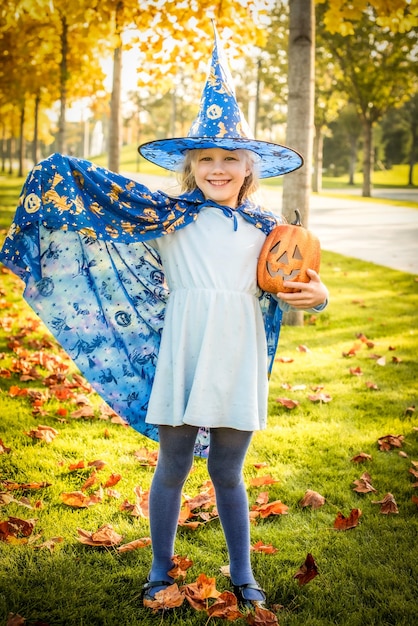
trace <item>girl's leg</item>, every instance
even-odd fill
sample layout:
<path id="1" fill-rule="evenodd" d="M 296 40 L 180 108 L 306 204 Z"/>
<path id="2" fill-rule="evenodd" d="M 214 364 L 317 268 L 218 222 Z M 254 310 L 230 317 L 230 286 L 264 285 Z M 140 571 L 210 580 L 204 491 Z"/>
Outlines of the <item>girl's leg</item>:
<path id="1" fill-rule="evenodd" d="M 230 572 L 233 585 L 238 586 L 255 583 L 250 560 L 250 534 L 249 511 L 247 495 L 242 474 L 242 469 L 246 453 L 253 433 L 227 428 L 211 429 L 210 448 L 208 462 L 208 470 L 215 489 L 217 507 L 224 532 L 228 549 L 230 561 Z M 245 590 L 245 599 L 259 601 L 265 599 L 263 594 L 259 591 L 250 588 Z"/>
<path id="2" fill-rule="evenodd" d="M 153 560 L 149 577 L 150 581 L 171 580 L 167 573 L 173 566 L 171 558 L 174 554 L 174 545 L 181 502 L 182 488 L 192 466 L 194 453 L 194 445 L 198 430 L 196 426 L 183 425 L 179 427 L 159 426 L 159 438 L 160 444 L 158 461 L 151 487 L 149 501 L 150 526 L 153 552 Z M 162 587 L 152 589 L 154 594 Z"/>

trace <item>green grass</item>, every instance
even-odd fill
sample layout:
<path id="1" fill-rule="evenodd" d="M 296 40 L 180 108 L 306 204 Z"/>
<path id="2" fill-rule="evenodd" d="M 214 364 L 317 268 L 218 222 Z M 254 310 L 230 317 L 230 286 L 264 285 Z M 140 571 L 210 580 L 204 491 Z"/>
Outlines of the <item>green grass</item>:
<path id="1" fill-rule="evenodd" d="M 261 540 L 278 548 L 276 555 L 253 554 L 254 570 L 271 603 L 284 605 L 277 614 L 280 625 L 409 626 L 417 621 L 417 558 L 418 508 L 411 497 L 418 494 L 409 470 L 418 458 L 418 419 L 410 407 L 418 405 L 418 282 L 415 276 L 324 251 L 321 274 L 332 294 L 329 308 L 315 319 L 307 315 L 304 327 L 284 327 L 271 380 L 268 430 L 255 434 L 244 468 L 250 504 L 254 503 L 260 491 L 269 491 L 270 500 L 279 499 L 289 506 L 289 514 L 265 518 L 252 526 L 252 544 Z M 21 299 L 21 282 L 8 272 L 1 274 L 0 319 L 0 351 L 2 358 L 0 381 L 0 438 L 12 452 L 0 455 L 0 479 L 22 482 L 48 482 L 52 485 L 37 491 L 23 490 L 13 493 L 16 499 L 28 497 L 31 505 L 42 500 L 42 508 L 28 509 L 14 502 L 0 507 L 0 523 L 10 517 L 37 519 L 35 545 L 57 536 L 63 539 L 53 550 L 35 550 L 31 543 L 14 545 L 0 541 L 0 622 L 5 623 L 9 612 L 21 614 L 30 623 L 72 626 L 124 626 L 161 623 L 161 618 L 142 608 L 138 596 L 152 559 L 150 547 L 121 555 L 113 548 L 93 548 L 77 542 L 78 527 L 92 532 L 108 522 L 123 538 L 123 543 L 149 535 L 148 520 L 134 517 L 119 508 L 124 499 L 134 503 L 134 486 L 149 487 L 154 470 L 139 465 L 133 453 L 141 447 L 157 447 L 131 429 L 98 419 L 59 421 L 58 408 L 67 408 L 69 415 L 76 407 L 68 401 L 48 400 L 37 416 L 28 397 L 10 397 L 9 390 L 12 384 L 45 392 L 43 380 L 50 372 L 38 367 L 39 380 L 21 382 L 13 362 L 22 363 L 51 338 L 44 326 L 34 327 L 35 316 Z M 218 589 L 229 589 L 228 581 L 218 569 L 228 562 L 223 536 L 218 520 L 196 530 L 179 529 L 176 552 L 194 561 L 186 582 L 193 582 L 201 572 L 216 577 Z M 98 473 L 104 481 L 112 472 L 123 475 L 116 488 L 121 494 L 119 499 L 109 498 L 88 509 L 72 509 L 62 503 L 61 493 L 79 489 L 91 470 L 68 471 L 70 462 L 104 460 L 108 465 Z M 163 619 L 165 624 L 204 625 L 208 618 L 185 605 Z M 293 577 L 310 552 L 318 565 L 319 576 L 300 588 Z M 337 532 L 332 527 L 338 511 L 347 516 L 354 507 L 363 510 L 358 528 Z M 197 459 L 184 491 L 194 496 L 207 476 L 205 461 Z M 30 438 L 25 433 L 41 424 L 55 427 L 60 433 L 50 445 Z M 395 449 L 385 452 L 378 450 L 377 439 L 387 434 L 404 435 L 403 456 Z M 302 509 L 299 503 L 307 488 L 320 492 L 327 500 L 318 510 Z M 353 481 L 368 470 L 377 494 L 359 494 L 353 491 Z M 382 499 L 390 491 L 398 504 L 399 514 L 384 515 L 373 501 Z M 280 482 L 261 488 L 249 487 L 250 478 L 267 473 Z M 320 404 L 307 399 L 318 384 L 332 401 Z M 289 410 L 276 401 L 280 396 L 299 400 L 297 408 Z M 350 459 L 359 452 L 371 454 L 372 461 L 355 465 Z M 355 337 L 361 333 L 375 343 L 371 348 Z M 343 356 L 356 342 L 360 347 L 354 357 Z M 2 220 L 11 219 L 11 209 L 3 208 Z M 373 354 L 386 357 L 386 365 L 379 365 Z M 361 368 L 363 376 L 350 375 L 350 368 Z M 63 354 L 56 344 L 45 352 Z M 258 471 L 253 465 L 263 461 L 269 465 Z M 283 364 L 279 357 L 290 357 L 294 361 Z M 373 382 L 379 389 L 367 388 L 367 381 Z M 287 385 L 307 387 L 289 390 Z M 303 344 L 309 352 L 297 350 Z"/>

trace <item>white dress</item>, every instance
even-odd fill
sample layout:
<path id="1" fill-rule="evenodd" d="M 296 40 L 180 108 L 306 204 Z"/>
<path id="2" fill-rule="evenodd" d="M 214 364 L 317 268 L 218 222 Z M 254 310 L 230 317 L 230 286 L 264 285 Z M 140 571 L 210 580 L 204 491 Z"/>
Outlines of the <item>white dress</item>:
<path id="1" fill-rule="evenodd" d="M 260 292 L 256 280 L 257 260 L 266 235 L 236 213 L 237 230 L 234 230 L 234 219 L 224 214 L 222 209 L 210 206 L 202 208 L 195 222 L 173 233 L 149 242 L 160 254 L 170 292 L 155 376 L 146 419 L 146 423 L 176 426 L 186 424 L 209 428 L 226 427 L 248 431 L 263 429 L 266 425 L 268 385 L 266 336 L 258 298 Z"/>

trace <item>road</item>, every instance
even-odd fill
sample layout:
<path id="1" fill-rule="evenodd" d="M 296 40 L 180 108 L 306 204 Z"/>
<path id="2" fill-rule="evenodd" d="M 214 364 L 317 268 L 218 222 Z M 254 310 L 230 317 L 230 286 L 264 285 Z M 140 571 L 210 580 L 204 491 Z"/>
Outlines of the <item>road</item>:
<path id="1" fill-rule="evenodd" d="M 401 189 L 399 190 L 379 190 L 373 193 L 385 198 L 385 202 L 379 202 L 379 197 L 372 200 L 357 198 L 350 199 L 339 197 L 337 193 L 331 195 L 324 192 L 320 194 L 312 194 L 311 198 L 309 227 L 319 238 L 323 249 L 413 274 L 418 274 L 418 209 L 410 208 L 388 203 L 390 199 L 398 201 L 418 201 L 418 191 Z M 174 178 L 169 175 L 163 177 L 129 173 L 128 177 L 135 178 L 152 189 L 161 189 L 173 194 L 177 190 Z M 281 189 L 261 186 L 261 196 L 270 210 L 280 212 L 282 199 Z"/>

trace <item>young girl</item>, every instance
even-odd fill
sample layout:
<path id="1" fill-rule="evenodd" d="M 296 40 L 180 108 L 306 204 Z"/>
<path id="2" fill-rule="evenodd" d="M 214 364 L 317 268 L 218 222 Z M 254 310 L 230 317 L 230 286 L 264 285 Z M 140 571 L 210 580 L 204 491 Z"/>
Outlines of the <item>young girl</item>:
<path id="1" fill-rule="evenodd" d="M 153 192 L 142 185 L 82 160 L 55 154 L 38 164 L 28 176 L 15 217 L 1 252 L 1 260 L 26 281 L 24 296 L 101 396 L 139 432 L 160 442 L 159 458 L 150 493 L 150 520 L 153 551 L 152 567 L 143 589 L 144 603 L 172 583 L 170 575 L 182 488 L 196 452 L 208 457 L 208 467 L 229 552 L 231 580 L 239 602 L 248 608 L 265 600 L 265 594 L 256 582 L 251 568 L 248 502 L 242 476 L 243 461 L 254 431 L 266 428 L 268 377 L 276 350 L 282 310 L 291 307 L 320 310 L 326 305 L 327 291 L 316 272 L 310 271 L 310 283 L 292 283 L 299 293 L 263 294 L 256 283 L 257 259 L 266 236 L 278 222 L 274 215 L 265 212 L 250 200 L 259 178 L 283 174 L 302 166 L 301 156 L 289 148 L 252 139 L 237 104 L 227 66 L 220 61 L 216 39 L 210 75 L 203 93 L 199 114 L 187 137 L 155 141 L 139 147 L 147 159 L 171 170 L 183 169 L 183 193 L 176 198 L 159 191 Z"/>

